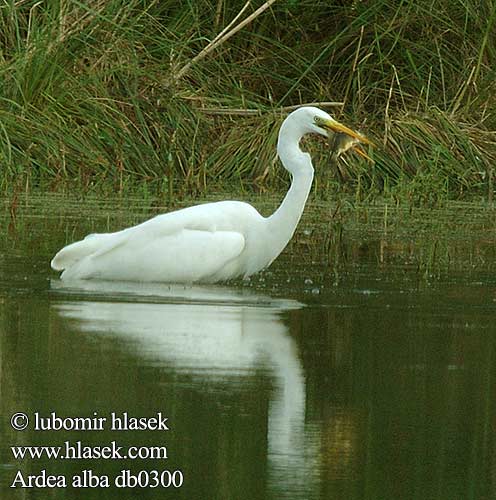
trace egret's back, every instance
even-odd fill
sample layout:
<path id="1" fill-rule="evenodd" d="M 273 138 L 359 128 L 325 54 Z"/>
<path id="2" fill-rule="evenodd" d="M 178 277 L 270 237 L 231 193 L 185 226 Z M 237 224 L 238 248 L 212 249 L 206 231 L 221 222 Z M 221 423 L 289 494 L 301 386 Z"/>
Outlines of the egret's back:
<path id="1" fill-rule="evenodd" d="M 187 283 L 216 281 L 237 276 L 245 272 L 244 261 L 241 257 L 245 248 L 247 235 L 251 226 L 264 220 L 252 206 L 239 202 L 220 202 L 191 207 L 174 212 L 157 216 L 141 224 L 115 233 L 93 234 L 80 241 L 64 247 L 52 260 L 52 267 L 57 270 L 63 270 L 62 279 L 94 279 L 181 282 Z"/>

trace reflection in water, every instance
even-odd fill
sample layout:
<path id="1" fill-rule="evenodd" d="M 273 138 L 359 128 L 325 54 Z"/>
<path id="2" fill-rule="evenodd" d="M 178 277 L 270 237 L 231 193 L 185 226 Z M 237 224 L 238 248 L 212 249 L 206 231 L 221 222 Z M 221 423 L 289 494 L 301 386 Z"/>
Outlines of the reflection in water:
<path id="1" fill-rule="evenodd" d="M 267 426 L 268 466 L 268 489 L 279 498 L 308 498 L 317 481 L 315 460 L 318 455 L 319 440 L 317 431 L 305 433 L 305 378 L 295 341 L 291 337 L 283 320 L 285 311 L 302 307 L 297 301 L 277 299 L 237 290 L 219 287 L 196 287 L 108 283 L 82 283 L 82 287 L 69 289 L 58 287 L 63 282 L 52 282 L 52 288 L 67 293 L 92 293 L 93 300 L 64 301 L 52 303 L 59 316 L 74 321 L 72 327 L 80 332 L 114 336 L 131 345 L 135 353 L 154 363 L 161 364 L 190 376 L 192 384 L 205 384 L 205 380 L 215 381 L 227 377 L 245 377 L 256 368 L 262 366 L 270 369 L 275 377 L 275 390 L 270 402 Z M 123 301 L 131 296 L 139 301 L 153 296 L 155 303 Z M 110 295 L 114 301 L 102 300 Z M 95 301 L 95 294 L 103 294 Z"/>
<path id="2" fill-rule="evenodd" d="M 170 416 L 174 431 L 166 435 L 134 433 L 116 434 L 15 432 L 4 425 L 0 441 L 0 498 L 43 500 L 50 498 L 76 498 L 73 491 L 9 490 L 8 479 L 18 466 L 26 473 L 38 473 L 43 468 L 70 475 L 90 466 L 113 477 L 125 466 L 117 460 L 94 463 L 36 460 L 16 462 L 9 451 L 10 444 L 51 445 L 67 439 L 97 445 L 117 438 L 122 445 L 167 445 L 171 451 L 166 467 L 182 468 L 190 481 L 179 491 L 148 490 L 139 498 L 225 500 L 236 498 L 334 500 L 421 498 L 462 498 L 487 499 L 495 497 L 495 383 L 494 288 L 452 284 L 408 292 L 395 281 L 393 287 L 376 277 L 339 285 L 305 308 L 295 300 L 282 300 L 256 294 L 248 289 L 150 286 L 140 287 L 114 283 L 86 283 L 78 289 L 61 289 L 55 281 L 50 292 L 2 295 L 0 302 L 0 413 L 5 417 L 18 410 L 75 415 L 129 411 L 135 415 L 151 416 L 158 410 Z M 136 499 L 137 491 L 109 490 L 104 498 Z M 81 491 L 84 500 L 100 500 L 101 490 Z M 132 462 L 131 467 L 163 468 L 161 461 L 146 461 L 144 465 Z"/>
<path id="3" fill-rule="evenodd" d="M 234 288 L 81 283 L 77 289 L 61 289 L 58 279 L 47 292 L 48 263 L 54 249 L 63 245 L 67 234 L 105 231 L 108 224 L 126 226 L 138 213 L 129 212 L 129 200 L 119 199 L 102 208 L 88 197 L 61 217 L 60 197 L 37 199 L 30 194 L 18 207 L 24 212 L 12 234 L 4 227 L 0 241 L 0 499 L 55 499 L 184 500 L 277 500 L 284 498 L 324 500 L 496 499 L 496 398 L 495 273 L 494 212 L 490 207 L 468 211 L 466 205 L 449 206 L 434 215 L 431 209 L 404 216 L 405 207 L 387 211 L 390 232 L 377 240 L 376 229 L 384 223 L 384 207 L 363 207 L 368 217 L 348 219 L 345 238 L 329 238 L 329 205 L 309 213 L 313 244 L 302 234 L 286 257 L 278 260 L 263 285 L 291 297 L 303 297 L 313 304 L 308 308 L 290 300 L 277 300 Z M 13 460 L 10 445 L 52 445 L 68 439 L 99 445 L 116 438 L 124 445 L 156 445 L 161 436 L 130 433 L 114 434 L 14 432 L 6 423 L 13 412 L 22 411 L 72 415 L 126 411 L 149 416 L 159 409 L 170 413 L 175 430 L 163 439 L 171 449 L 170 466 L 184 468 L 190 481 L 180 491 L 136 490 L 10 489 L 9 479 L 17 468 L 34 475 L 42 469 L 67 474 L 93 467 L 112 476 L 124 466 L 118 461 L 91 463 L 42 460 Z M 303 284 L 309 276 L 319 287 L 319 295 L 305 295 Z M 163 467 L 162 462 L 145 461 L 145 468 Z M 424 232 L 428 220 L 434 221 L 430 231 Z M 314 263 L 333 262 L 332 268 Z"/>

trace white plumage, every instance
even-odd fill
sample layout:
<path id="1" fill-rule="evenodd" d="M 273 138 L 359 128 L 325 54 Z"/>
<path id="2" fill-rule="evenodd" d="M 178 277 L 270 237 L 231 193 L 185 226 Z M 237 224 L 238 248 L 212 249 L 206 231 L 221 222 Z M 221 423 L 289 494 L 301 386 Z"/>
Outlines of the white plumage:
<path id="1" fill-rule="evenodd" d="M 327 130 L 345 133 L 363 142 L 369 141 L 331 118 L 327 113 L 312 107 L 304 107 L 296 110 L 286 118 L 280 129 L 277 150 L 282 163 L 292 175 L 292 184 L 280 207 L 270 217 L 264 218 L 249 204 L 237 201 L 224 201 L 199 205 L 157 216 L 136 226 L 112 233 L 96 234 L 89 235 L 81 241 L 66 246 L 56 254 L 51 263 L 53 270 L 63 270 L 61 279 L 93 279 L 187 283 L 201 282 L 212 283 L 240 276 L 247 277 L 268 266 L 282 251 L 292 237 L 303 211 L 313 181 L 313 169 L 310 156 L 299 148 L 300 138 L 307 133 L 316 133 L 327 136 Z"/>

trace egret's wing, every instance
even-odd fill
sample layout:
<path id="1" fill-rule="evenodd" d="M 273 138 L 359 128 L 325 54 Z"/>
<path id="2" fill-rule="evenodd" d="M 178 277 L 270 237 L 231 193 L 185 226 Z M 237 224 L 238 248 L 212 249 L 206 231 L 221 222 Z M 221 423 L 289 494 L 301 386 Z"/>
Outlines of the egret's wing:
<path id="1" fill-rule="evenodd" d="M 249 211 L 248 217 L 253 216 L 254 208 L 238 202 L 223 202 L 197 206 L 158 216 L 136 226 L 114 233 L 90 235 L 82 241 L 71 244 L 61 250 L 52 260 L 52 268 L 59 270 L 65 269 L 62 278 L 91 278 L 147 281 L 167 281 L 189 282 L 201 280 L 220 273 L 223 279 L 239 273 L 232 261 L 239 256 L 245 247 L 245 238 L 242 231 L 238 229 L 243 212 Z M 225 266 L 229 263 L 230 272 L 226 271 Z"/>
<path id="2" fill-rule="evenodd" d="M 213 203 L 200 205 L 156 216 L 138 225 L 113 233 L 99 233 L 87 235 L 83 240 L 68 245 L 60 250 L 52 260 L 51 265 L 54 270 L 63 270 L 90 255 L 94 257 L 101 256 L 132 240 L 137 239 L 142 242 L 150 242 L 166 236 L 170 236 L 186 229 L 214 232 L 223 213 L 219 209 L 220 203 Z M 229 206 L 229 202 L 223 204 Z"/>
<path id="3" fill-rule="evenodd" d="M 79 261 L 74 261 L 77 254 L 82 255 L 92 248 L 87 239 L 72 245 L 81 246 L 69 249 L 63 264 L 66 264 L 70 255 L 73 264 L 65 267 L 63 278 L 93 278 L 144 281 L 192 282 L 204 279 L 217 273 L 227 264 L 241 254 L 245 246 L 245 239 L 242 234 L 232 231 L 220 231 L 212 232 L 186 229 L 182 229 L 171 234 L 146 238 L 146 233 L 125 232 L 113 234 L 111 238 L 91 238 L 90 241 L 100 239 L 101 246 L 86 254 Z M 57 255 L 55 264 L 60 264 Z"/>
<path id="4" fill-rule="evenodd" d="M 136 258 L 142 262 L 140 273 L 141 278 L 147 281 L 194 282 L 204 280 L 220 272 L 225 266 L 234 261 L 242 252 L 246 244 L 244 236 L 240 232 L 230 231 L 208 231 L 184 229 L 175 233 L 156 238 L 147 245 L 135 251 L 130 259 L 136 264 Z M 115 253 L 123 254 L 127 248 L 121 247 Z M 133 276 L 129 279 L 139 279 Z M 113 251 L 107 255 L 112 256 Z"/>

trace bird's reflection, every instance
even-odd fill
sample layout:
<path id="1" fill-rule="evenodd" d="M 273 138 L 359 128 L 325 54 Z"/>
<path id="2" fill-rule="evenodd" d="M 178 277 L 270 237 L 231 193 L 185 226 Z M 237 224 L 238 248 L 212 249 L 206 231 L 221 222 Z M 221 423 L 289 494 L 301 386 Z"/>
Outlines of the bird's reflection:
<path id="1" fill-rule="evenodd" d="M 111 335 L 131 343 L 137 354 L 149 360 L 164 363 L 190 375 L 193 381 L 200 376 L 202 384 L 219 377 L 231 376 L 242 377 L 250 374 L 256 366 L 263 364 L 272 371 L 276 382 L 276 389 L 269 404 L 268 427 L 268 487 L 281 499 L 290 494 L 292 498 L 307 498 L 312 482 L 311 477 L 314 470 L 315 445 L 305 432 L 305 379 L 296 344 L 283 320 L 286 311 L 303 307 L 298 301 L 272 298 L 255 293 L 250 290 L 221 287 L 193 287 L 146 284 L 142 285 L 105 282 L 82 283 L 69 288 L 56 281 L 52 285 L 56 299 L 52 304 L 60 317 L 74 321 L 73 327 L 83 332 Z"/>

